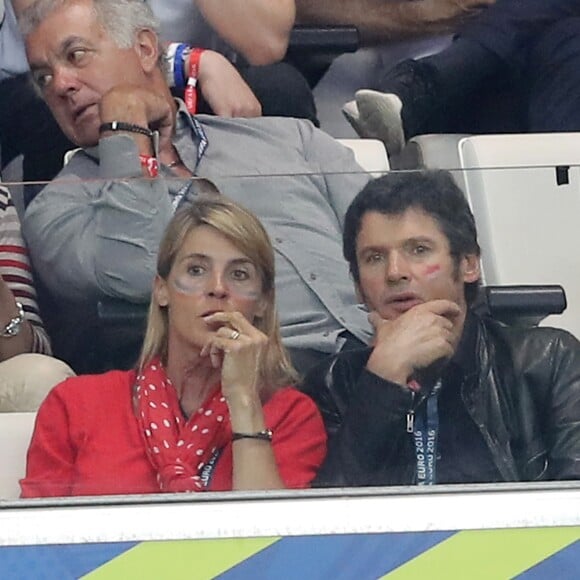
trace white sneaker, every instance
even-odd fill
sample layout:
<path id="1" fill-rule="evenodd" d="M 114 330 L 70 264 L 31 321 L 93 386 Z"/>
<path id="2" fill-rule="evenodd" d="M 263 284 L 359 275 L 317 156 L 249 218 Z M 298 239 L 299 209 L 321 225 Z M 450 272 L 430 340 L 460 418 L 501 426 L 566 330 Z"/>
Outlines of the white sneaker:
<path id="1" fill-rule="evenodd" d="M 359 126 L 363 129 L 367 138 L 375 138 L 383 141 L 389 156 L 398 155 L 405 144 L 405 138 L 401 113 L 403 104 L 401 100 L 395 93 L 385 93 L 372 90 L 360 90 L 355 93 Z"/>

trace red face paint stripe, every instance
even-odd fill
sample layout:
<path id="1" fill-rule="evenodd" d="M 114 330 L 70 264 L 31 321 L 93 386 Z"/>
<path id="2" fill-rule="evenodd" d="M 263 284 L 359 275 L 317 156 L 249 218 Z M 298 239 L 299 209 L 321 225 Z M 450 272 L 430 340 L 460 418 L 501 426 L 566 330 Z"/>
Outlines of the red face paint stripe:
<path id="1" fill-rule="evenodd" d="M 440 271 L 441 267 L 439 264 L 434 264 L 436 265 L 432 265 L 425 268 L 425 275 L 431 275 L 439 271 Z"/>

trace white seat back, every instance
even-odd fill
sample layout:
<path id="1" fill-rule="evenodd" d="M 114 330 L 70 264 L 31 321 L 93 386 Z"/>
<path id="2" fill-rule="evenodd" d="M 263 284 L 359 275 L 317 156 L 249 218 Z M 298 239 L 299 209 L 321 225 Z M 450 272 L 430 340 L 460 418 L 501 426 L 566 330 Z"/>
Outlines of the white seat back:
<path id="1" fill-rule="evenodd" d="M 379 175 L 389 170 L 390 167 L 385 147 L 381 141 L 373 139 L 338 139 L 339 142 L 353 151 L 358 164 L 367 172 Z"/>
<path id="2" fill-rule="evenodd" d="M 0 413 L 0 436 L 2 443 L 0 447 L 0 500 L 19 498 L 20 493 L 19 480 L 24 477 L 26 466 L 26 455 L 34 426 L 36 413 Z"/>
<path id="3" fill-rule="evenodd" d="M 475 216 L 482 250 L 483 283 L 488 284 L 560 284 L 565 288 L 569 308 L 561 315 L 547 317 L 541 324 L 565 328 L 580 338 L 580 258 L 578 252 L 580 245 L 580 133 L 560 134 L 488 135 L 466 137 L 460 140 L 458 145 L 461 168 L 483 168 L 464 171 L 463 178 L 466 194 Z"/>

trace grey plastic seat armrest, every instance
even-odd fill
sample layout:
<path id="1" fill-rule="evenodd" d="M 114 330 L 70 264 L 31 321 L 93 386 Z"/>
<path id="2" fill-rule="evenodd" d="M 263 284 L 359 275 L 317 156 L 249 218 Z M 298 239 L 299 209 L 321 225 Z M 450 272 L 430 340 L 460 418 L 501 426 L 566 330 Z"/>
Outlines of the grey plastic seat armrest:
<path id="1" fill-rule="evenodd" d="M 344 26 L 333 25 L 325 26 L 295 25 L 291 32 L 287 52 L 290 56 L 297 53 L 312 53 L 331 54 L 336 55 L 348 52 L 354 52 L 360 47 L 360 41 L 358 29 L 353 26 Z"/>
<path id="2" fill-rule="evenodd" d="M 97 305 L 97 313 L 99 322 L 101 326 L 131 325 L 135 323 L 143 324 L 147 316 L 148 305 L 143 303 L 133 303 L 125 300 L 112 298 L 102 298 Z"/>
<path id="3" fill-rule="evenodd" d="M 565 292 L 563 287 L 559 285 L 515 285 L 513 286 L 486 286 L 481 289 L 488 312 L 491 316 L 505 323 L 518 326 L 531 326 L 536 325 L 544 318 L 549 315 L 560 314 L 567 308 L 567 302 Z"/>

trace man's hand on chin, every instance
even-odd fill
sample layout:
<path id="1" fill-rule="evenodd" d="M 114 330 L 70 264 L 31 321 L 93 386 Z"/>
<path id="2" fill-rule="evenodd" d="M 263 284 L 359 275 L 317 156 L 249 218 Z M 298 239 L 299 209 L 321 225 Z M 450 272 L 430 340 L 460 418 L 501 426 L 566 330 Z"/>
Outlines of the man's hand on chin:
<path id="1" fill-rule="evenodd" d="M 441 299 L 423 303 L 413 307 L 393 320 L 385 320 L 376 312 L 369 313 L 369 320 L 375 329 L 374 348 L 366 366 L 369 371 L 385 379 L 405 386 L 409 379 L 417 370 L 422 369 L 443 358 L 451 358 L 454 352 L 458 333 L 456 322 L 461 313 L 460 307 L 452 301 Z"/>

